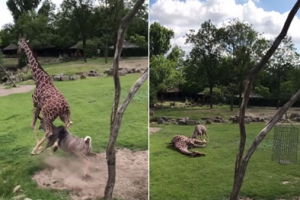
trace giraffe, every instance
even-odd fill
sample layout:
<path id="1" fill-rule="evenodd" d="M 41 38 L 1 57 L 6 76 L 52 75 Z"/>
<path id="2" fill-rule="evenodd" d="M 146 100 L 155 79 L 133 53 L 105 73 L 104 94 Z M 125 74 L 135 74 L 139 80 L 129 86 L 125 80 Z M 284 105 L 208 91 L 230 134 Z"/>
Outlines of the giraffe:
<path id="1" fill-rule="evenodd" d="M 170 144 L 171 144 L 180 152 L 185 155 L 190 155 L 188 156 L 195 157 L 204 156 L 207 154 L 201 152 L 193 151 L 190 152 L 188 149 L 193 148 L 203 148 L 206 146 L 206 142 L 199 140 L 198 140 L 195 138 L 189 138 L 183 135 L 178 135 L 174 136 Z"/>
<path id="2" fill-rule="evenodd" d="M 33 112 L 33 120 L 31 126 L 35 136 L 37 144 L 30 154 L 35 155 L 40 153 L 44 150 L 41 146 L 45 140 L 53 134 L 52 127 L 54 121 L 58 116 L 64 123 L 67 130 L 72 123 L 70 120 L 70 107 L 67 101 L 60 91 L 56 88 L 51 79 L 51 78 L 38 62 L 28 44 L 28 41 L 26 41 L 25 37 L 20 36 L 18 42 L 18 53 L 23 49 L 25 52 L 28 59 L 28 63 L 35 82 L 36 87 L 32 97 L 34 109 Z M 40 112 L 42 112 L 45 124 L 45 133 L 42 139 L 40 141 L 38 138 L 35 125 Z"/>

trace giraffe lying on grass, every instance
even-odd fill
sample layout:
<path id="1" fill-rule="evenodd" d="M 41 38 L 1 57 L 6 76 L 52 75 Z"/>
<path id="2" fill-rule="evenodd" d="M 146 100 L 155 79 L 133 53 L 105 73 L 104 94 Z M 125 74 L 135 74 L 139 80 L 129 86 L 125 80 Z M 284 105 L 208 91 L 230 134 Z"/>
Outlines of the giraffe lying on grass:
<path id="1" fill-rule="evenodd" d="M 33 114 L 33 120 L 31 126 L 35 135 L 36 140 L 37 144 L 34 148 L 31 153 L 33 155 L 41 153 L 43 150 L 42 145 L 45 140 L 52 135 L 52 125 L 55 119 L 59 116 L 64 123 L 67 130 L 72 123 L 70 120 L 70 109 L 69 105 L 67 101 L 60 91 L 56 88 L 52 81 L 50 76 L 44 70 L 38 62 L 28 44 L 25 38 L 20 36 L 18 42 L 18 50 L 19 54 L 23 48 L 28 58 L 28 63 L 31 70 L 36 87 L 34 92 L 32 96 L 34 109 Z M 41 140 L 38 139 L 36 130 L 35 125 L 38 117 L 41 111 L 42 111 L 43 116 L 45 124 L 45 134 Z"/>
<path id="2" fill-rule="evenodd" d="M 171 143 L 178 151 L 185 155 L 190 155 L 191 157 L 195 157 L 204 156 L 207 154 L 195 151 L 190 151 L 187 149 L 194 148 L 202 148 L 206 146 L 206 142 L 193 138 L 189 138 L 183 135 L 177 135 L 172 139 Z"/>

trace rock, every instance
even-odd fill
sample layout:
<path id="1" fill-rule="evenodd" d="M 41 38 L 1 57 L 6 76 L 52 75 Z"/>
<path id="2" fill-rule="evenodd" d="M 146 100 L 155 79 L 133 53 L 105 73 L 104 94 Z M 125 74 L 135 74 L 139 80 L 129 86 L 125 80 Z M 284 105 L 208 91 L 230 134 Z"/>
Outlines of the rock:
<path id="1" fill-rule="evenodd" d="M 87 77 L 85 75 L 81 74 L 80 77 L 80 79 L 85 79 Z"/>
<path id="2" fill-rule="evenodd" d="M 222 123 L 222 119 L 217 119 L 217 118 L 212 121 L 215 123 Z"/>
<path id="3" fill-rule="evenodd" d="M 20 195 L 13 197 L 13 200 L 18 200 L 22 199 L 26 197 L 23 193 L 22 195 Z"/>
<path id="4" fill-rule="evenodd" d="M 205 124 L 212 124 L 212 123 L 208 118 L 205 122 Z"/>
<path id="5" fill-rule="evenodd" d="M 250 118 L 245 118 L 244 122 L 246 123 L 244 124 L 248 124 L 252 122 Z"/>
<path id="6" fill-rule="evenodd" d="M 56 75 L 53 77 L 53 81 L 61 81 L 61 77 Z"/>
<path id="7" fill-rule="evenodd" d="M 26 200 L 31 200 L 33 199 L 27 198 L 23 199 Z"/>
<path id="8" fill-rule="evenodd" d="M 186 125 L 186 121 L 184 120 L 178 120 L 178 124 L 181 125 Z"/>
<path id="9" fill-rule="evenodd" d="M 165 121 L 168 121 L 169 118 L 165 116 L 160 117 Z"/>
<path id="10" fill-rule="evenodd" d="M 290 116 L 290 119 L 293 119 L 297 117 L 300 117 L 300 114 L 296 113 L 292 113 Z"/>
<path id="11" fill-rule="evenodd" d="M 77 80 L 78 77 L 76 76 L 70 76 L 70 80 Z"/>
<path id="12" fill-rule="evenodd" d="M 300 122 L 300 117 L 295 117 L 293 120 L 293 121 Z"/>
<path id="13" fill-rule="evenodd" d="M 20 192 L 21 186 L 22 185 L 18 185 L 14 187 L 13 192 L 14 193 L 18 192 L 19 190 Z"/>
<path id="14" fill-rule="evenodd" d="M 228 119 L 231 121 L 235 121 L 238 117 L 239 116 L 232 116 Z"/>
<path id="15" fill-rule="evenodd" d="M 126 69 L 122 69 L 120 70 L 119 71 L 119 76 L 125 76 L 127 74 L 127 70 Z"/>
<path id="16" fill-rule="evenodd" d="M 195 125 L 197 121 L 195 120 L 187 120 L 186 123 L 188 125 Z"/>
<path id="17" fill-rule="evenodd" d="M 63 81 L 71 80 L 70 79 L 70 77 L 65 75 L 66 76 L 62 76 L 61 79 Z"/>
<path id="18" fill-rule="evenodd" d="M 157 122 L 159 124 L 164 124 L 164 120 L 161 118 L 159 118 Z"/>

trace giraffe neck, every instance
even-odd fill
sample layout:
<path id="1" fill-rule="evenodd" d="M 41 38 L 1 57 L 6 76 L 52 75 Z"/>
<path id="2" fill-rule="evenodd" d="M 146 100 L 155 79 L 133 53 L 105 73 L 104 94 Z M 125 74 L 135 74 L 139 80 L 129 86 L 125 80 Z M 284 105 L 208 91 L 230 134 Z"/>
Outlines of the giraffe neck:
<path id="1" fill-rule="evenodd" d="M 31 70 L 34 80 L 36 84 L 36 85 L 45 84 L 43 85 L 52 84 L 52 82 L 50 76 L 42 69 L 40 65 L 36 59 L 33 55 L 33 53 L 27 43 L 24 40 L 23 45 L 24 49 L 27 57 L 28 58 L 29 66 Z"/>

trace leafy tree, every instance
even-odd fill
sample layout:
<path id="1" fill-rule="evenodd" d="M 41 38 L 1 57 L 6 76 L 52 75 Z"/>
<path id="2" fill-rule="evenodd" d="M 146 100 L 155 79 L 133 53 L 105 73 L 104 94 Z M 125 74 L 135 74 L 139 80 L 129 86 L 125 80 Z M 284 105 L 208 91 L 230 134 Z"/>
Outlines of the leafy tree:
<path id="1" fill-rule="evenodd" d="M 231 75 L 228 80 L 228 84 L 232 88 L 237 88 L 238 95 L 241 103 L 241 98 L 242 92 L 244 88 L 244 82 L 246 75 L 248 71 L 256 62 L 262 55 L 265 51 L 267 47 L 266 40 L 259 35 L 253 28 L 252 26 L 244 22 L 242 22 L 238 19 L 234 19 L 222 29 L 223 39 L 222 45 L 226 48 L 227 55 L 231 58 L 232 63 L 229 72 L 230 70 Z M 234 93 L 230 96 L 233 97 Z"/>
<path id="2" fill-rule="evenodd" d="M 176 70 L 177 64 L 177 62 L 170 60 L 166 58 L 162 55 L 157 55 L 159 56 L 152 56 L 150 59 L 150 103 L 155 103 L 157 94 L 158 95 L 160 95 L 160 101 L 163 102 L 163 100 L 162 93 L 168 90 L 168 89 L 172 89 L 178 86 L 181 82 L 181 76 L 180 71 Z"/>
<path id="3" fill-rule="evenodd" d="M 273 96 L 279 100 L 281 99 L 281 96 L 285 97 L 284 93 L 290 97 L 292 93 L 297 91 L 298 88 L 292 89 L 292 82 L 290 82 L 290 71 L 295 71 L 294 68 L 298 68 L 300 63 L 300 57 L 296 50 L 292 41 L 291 37 L 285 37 L 282 41 L 278 48 L 270 59 L 267 65 L 267 69 L 264 71 L 267 73 L 268 77 L 266 84 L 270 89 L 273 94 Z M 285 87 L 281 89 L 281 85 L 285 83 Z M 287 86 L 291 86 L 288 90 Z"/>
<path id="4" fill-rule="evenodd" d="M 8 9 L 10 10 L 15 21 L 17 21 L 19 18 L 23 13 L 27 13 L 36 9 L 39 5 L 41 1 L 42 0 L 21 0 L 23 1 L 17 0 L 7 0 L 6 4 L 7 4 Z"/>
<path id="5" fill-rule="evenodd" d="M 186 33 L 187 38 L 186 43 L 190 43 L 194 46 L 190 54 L 189 61 L 190 59 L 189 65 L 185 68 L 193 68 L 194 73 L 187 73 L 187 82 L 191 79 L 198 82 L 204 82 L 209 87 L 210 93 L 209 92 L 210 99 L 212 99 L 213 93 L 213 88 L 217 83 L 218 77 L 220 76 L 219 72 L 220 68 L 219 62 L 222 50 L 222 46 L 220 44 L 220 31 L 212 24 L 210 20 L 203 23 L 201 27 L 197 33 L 195 33 L 195 30 L 191 30 L 187 35 Z M 210 108 L 213 108 L 213 103 L 214 102 L 210 101 Z M 193 70 L 187 69 L 191 72 Z"/>
<path id="6" fill-rule="evenodd" d="M 14 25 L 9 23 L 10 24 L 5 24 L 2 28 L 0 32 L 0 35 L 2 39 L 2 43 L 1 46 L 4 47 L 5 47 L 11 43 L 14 43 L 16 39 L 15 30 L 15 29 Z"/>
<path id="7" fill-rule="evenodd" d="M 81 41 L 82 39 L 83 51 L 85 52 L 86 43 L 87 39 L 91 37 L 90 32 L 91 34 L 94 26 L 93 15 L 93 9 L 94 7 L 93 0 L 64 0 L 61 7 L 62 7 L 62 12 L 63 12 L 62 16 L 66 18 L 69 23 L 67 24 L 70 29 L 75 33 L 80 35 Z M 84 52 L 84 62 L 86 62 L 86 56 Z"/>
<path id="8" fill-rule="evenodd" d="M 165 28 L 165 27 L 156 22 L 150 25 L 150 57 L 154 56 L 155 55 L 162 55 L 166 54 L 171 47 L 170 40 L 174 37 L 174 33 L 173 30 Z"/>

